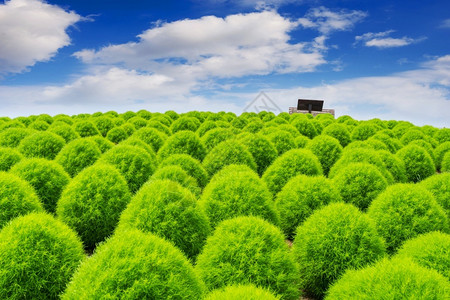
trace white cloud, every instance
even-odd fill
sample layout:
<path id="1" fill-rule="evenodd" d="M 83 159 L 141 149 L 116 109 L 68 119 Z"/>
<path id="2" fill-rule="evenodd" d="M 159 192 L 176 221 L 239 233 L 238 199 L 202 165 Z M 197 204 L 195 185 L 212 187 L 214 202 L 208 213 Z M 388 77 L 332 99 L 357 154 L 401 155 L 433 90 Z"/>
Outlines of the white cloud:
<path id="1" fill-rule="evenodd" d="M 445 19 L 447 20 L 442 21 L 441 25 L 438 27 L 443 28 L 450 28 L 450 19 Z"/>
<path id="2" fill-rule="evenodd" d="M 225 5 L 229 6 L 231 4 L 240 7 L 250 7 L 259 9 L 263 9 L 269 7 L 279 7 L 286 4 L 294 3 L 298 4 L 304 2 L 297 0 L 205 0 L 194 0 L 204 5 L 206 1 L 209 4 L 214 6 L 221 5 Z"/>
<path id="3" fill-rule="evenodd" d="M 324 34 L 328 34 L 334 31 L 344 31 L 349 30 L 353 27 L 355 23 L 359 22 L 367 16 L 366 12 L 354 10 L 346 10 L 332 11 L 322 6 L 317 8 L 312 9 L 306 14 L 304 18 L 300 18 L 298 21 L 299 24 L 306 28 L 311 28 L 316 29 L 320 32 Z"/>
<path id="4" fill-rule="evenodd" d="M 425 39 L 424 37 L 415 39 L 405 36 L 401 38 L 393 38 L 388 35 L 396 31 L 392 30 L 388 30 L 388 31 L 376 33 L 366 33 L 360 36 L 355 36 L 355 43 L 362 42 L 365 46 L 369 47 L 386 48 L 400 47 L 405 46 L 423 41 Z"/>
<path id="5" fill-rule="evenodd" d="M 67 12 L 57 6 L 48 4 L 40 0 L 10 0 L 0 5 L 0 73 L 17 73 L 22 71 L 40 61 L 47 61 L 53 57 L 59 49 L 70 44 L 70 39 L 66 32 L 66 29 L 80 20 L 80 16 L 73 12 Z"/>

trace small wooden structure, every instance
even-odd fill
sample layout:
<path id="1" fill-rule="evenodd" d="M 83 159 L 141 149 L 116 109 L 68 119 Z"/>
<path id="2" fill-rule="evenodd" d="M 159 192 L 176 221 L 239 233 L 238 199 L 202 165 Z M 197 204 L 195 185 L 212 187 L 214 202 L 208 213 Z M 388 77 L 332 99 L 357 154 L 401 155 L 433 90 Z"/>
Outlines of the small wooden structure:
<path id="1" fill-rule="evenodd" d="M 323 106 L 324 100 L 318 100 L 302 99 L 298 99 L 298 103 L 297 107 L 291 107 L 289 108 L 289 112 L 290 114 L 297 113 L 302 113 L 306 114 L 309 113 L 313 115 L 314 116 L 321 114 L 328 113 L 334 116 L 335 114 L 335 110 L 333 109 L 323 109 Z"/>

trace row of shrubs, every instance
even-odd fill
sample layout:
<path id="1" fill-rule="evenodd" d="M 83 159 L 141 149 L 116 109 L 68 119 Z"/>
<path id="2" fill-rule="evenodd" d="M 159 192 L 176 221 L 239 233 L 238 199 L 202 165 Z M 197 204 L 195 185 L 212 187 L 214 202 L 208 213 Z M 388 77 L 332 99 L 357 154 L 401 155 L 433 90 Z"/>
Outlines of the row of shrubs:
<path id="1" fill-rule="evenodd" d="M 444 299 L 449 293 L 449 245 L 450 174 L 447 162 L 450 158 L 450 130 L 428 126 L 418 127 L 408 122 L 379 120 L 357 121 L 346 115 L 335 120 L 330 114 L 317 116 L 262 113 L 245 113 L 238 117 L 231 113 L 192 112 L 180 115 L 171 111 L 164 114 L 141 111 L 120 114 L 113 112 L 73 116 L 37 116 L 0 119 L 0 293 L 3 298 L 58 298 L 71 299 L 126 298 L 177 299 L 182 298 L 235 299 L 297 299 L 302 292 L 311 297 L 337 299 L 373 299 L 383 294 L 398 298 L 406 290 L 411 298 L 431 296 Z"/>

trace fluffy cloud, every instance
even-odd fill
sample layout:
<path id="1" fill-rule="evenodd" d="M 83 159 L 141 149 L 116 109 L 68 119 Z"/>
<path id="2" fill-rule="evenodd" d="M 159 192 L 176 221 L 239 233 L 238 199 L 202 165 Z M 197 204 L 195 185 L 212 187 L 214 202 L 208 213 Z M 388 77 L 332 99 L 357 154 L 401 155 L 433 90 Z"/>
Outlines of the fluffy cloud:
<path id="1" fill-rule="evenodd" d="M 440 26 L 440 28 L 450 28 L 450 19 L 447 19 L 443 21 L 442 22 Z"/>
<path id="2" fill-rule="evenodd" d="M 28 67 L 32 66 L 37 62 L 50 60 L 60 48 L 70 44 L 70 39 L 66 32 L 66 29 L 80 20 L 80 16 L 73 12 L 67 12 L 57 6 L 48 4 L 40 0 L 10 0 L 0 5 L 0 73 L 16 73 L 24 71 Z"/>
<path id="3" fill-rule="evenodd" d="M 393 38 L 388 35 L 396 31 L 393 30 L 383 32 L 375 33 L 367 33 L 360 36 L 355 36 L 355 43 L 363 42 L 365 46 L 369 47 L 386 48 L 400 47 L 409 45 L 415 43 L 417 43 L 424 40 L 426 38 L 420 38 L 416 39 L 407 37 L 405 36 L 401 38 Z"/>

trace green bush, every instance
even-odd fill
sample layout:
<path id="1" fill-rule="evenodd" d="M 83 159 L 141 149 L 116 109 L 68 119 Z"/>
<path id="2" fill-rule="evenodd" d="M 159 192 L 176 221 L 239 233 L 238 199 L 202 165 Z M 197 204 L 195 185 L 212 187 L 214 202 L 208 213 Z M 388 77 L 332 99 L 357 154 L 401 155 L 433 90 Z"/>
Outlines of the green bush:
<path id="1" fill-rule="evenodd" d="M 207 152 L 208 152 L 223 141 L 231 139 L 235 137 L 235 134 L 232 129 L 226 128 L 214 128 L 216 129 L 212 129 L 205 133 L 201 138 Z"/>
<path id="2" fill-rule="evenodd" d="M 14 174 L 30 183 L 36 192 L 42 203 L 45 210 L 52 213 L 55 213 L 57 202 L 61 195 L 62 191 L 69 182 L 70 177 L 63 168 L 62 166 L 55 162 L 39 158 L 34 158 L 32 159 L 25 159 L 15 165 L 10 171 L 11 174 Z"/>
<path id="3" fill-rule="evenodd" d="M 277 150 L 273 144 L 269 140 L 263 136 L 256 134 L 248 134 L 246 135 L 238 136 L 238 141 L 242 143 L 247 149 L 251 154 L 257 166 L 257 173 L 261 176 L 267 168 L 271 165 L 274 160 L 278 157 Z"/>
<path id="4" fill-rule="evenodd" d="M 152 161 L 157 162 L 157 158 L 156 154 L 151 146 L 146 143 L 140 139 L 134 136 L 127 139 L 120 143 L 120 145 L 123 145 L 136 146 L 143 149 L 144 150 L 151 156 L 152 160 Z"/>
<path id="5" fill-rule="evenodd" d="M 32 129 L 40 131 L 46 131 L 49 127 L 50 126 L 47 122 L 43 121 L 40 121 L 38 120 L 33 122 L 27 127 L 30 129 Z"/>
<path id="6" fill-rule="evenodd" d="M 243 129 L 248 124 L 248 120 L 242 117 L 236 117 L 231 123 L 232 126 L 238 129 Z"/>
<path id="7" fill-rule="evenodd" d="M 94 249 L 96 244 L 102 241 L 113 232 L 119 220 L 120 215 L 130 200 L 131 197 L 125 180 L 119 172 L 113 166 L 96 164 L 85 169 L 76 176 L 67 186 L 64 190 L 57 204 L 57 216 L 63 221 L 77 232 L 88 250 Z"/>
<path id="8" fill-rule="evenodd" d="M 294 138 L 300 135 L 300 134 L 297 129 L 293 125 L 289 124 L 282 124 L 277 127 L 277 129 L 285 131 L 290 133 Z"/>
<path id="9" fill-rule="evenodd" d="M 450 152 L 447 152 L 444 156 L 442 161 L 442 165 L 441 170 L 443 172 L 450 172 Z"/>
<path id="10" fill-rule="evenodd" d="M 57 135 L 50 132 L 38 132 L 25 137 L 20 143 L 18 149 L 24 156 L 29 158 L 34 157 L 46 158 L 51 160 L 54 159 L 64 146 L 66 141 L 61 137 Z"/>
<path id="11" fill-rule="evenodd" d="M 47 131 L 58 135 L 64 139 L 66 143 L 67 143 L 80 137 L 79 134 L 69 125 L 64 123 L 56 126 L 51 126 Z"/>
<path id="12" fill-rule="evenodd" d="M 313 139 L 318 133 L 312 121 L 306 118 L 297 118 L 290 123 L 297 129 L 299 133 L 309 138 L 309 139 Z"/>
<path id="13" fill-rule="evenodd" d="M 240 164 L 249 166 L 252 169 L 256 171 L 257 170 L 257 166 L 251 153 L 247 149 L 247 148 L 238 141 L 234 139 L 222 142 L 215 147 L 208 153 L 203 162 L 203 166 L 210 176 L 214 175 L 224 167 L 233 164 Z"/>
<path id="14" fill-rule="evenodd" d="M 189 175 L 184 169 L 179 166 L 175 165 L 169 165 L 167 166 L 161 167 L 156 170 L 151 177 L 151 180 L 162 180 L 166 179 L 174 181 L 178 183 L 185 188 L 186 188 L 197 197 L 200 195 L 201 191 L 195 178 Z"/>
<path id="15" fill-rule="evenodd" d="M 106 136 L 107 139 L 113 143 L 117 144 L 124 140 L 125 140 L 128 138 L 128 134 L 123 127 L 119 126 L 121 127 L 116 127 L 109 130 Z"/>
<path id="16" fill-rule="evenodd" d="M 444 155 L 448 152 L 450 152 L 450 141 L 442 143 L 434 149 L 434 154 L 436 166 L 437 170 L 441 170 L 441 166 Z M 12 130 L 14 129 L 9 129 Z"/>
<path id="17" fill-rule="evenodd" d="M 127 121 L 127 123 L 132 124 L 135 129 L 137 130 L 139 129 L 147 126 L 148 122 L 147 120 L 141 117 L 137 116 L 135 116 Z"/>
<path id="18" fill-rule="evenodd" d="M 406 241 L 398 251 L 396 256 L 403 257 L 408 257 L 421 266 L 436 270 L 450 280 L 450 235 L 439 231 L 435 231 L 420 235 L 415 238 Z"/>
<path id="19" fill-rule="evenodd" d="M 0 229 L 9 221 L 19 216 L 34 212 L 42 212 L 43 208 L 35 191 L 29 183 L 13 174 L 4 172 L 0 172 Z"/>
<path id="20" fill-rule="evenodd" d="M 117 145 L 107 152 L 103 154 L 99 161 L 113 165 L 120 171 L 126 180 L 131 193 L 135 193 L 148 179 L 154 172 L 156 168 L 156 163 L 148 153 L 140 147 L 124 145 Z"/>
<path id="21" fill-rule="evenodd" d="M 154 121 L 158 121 L 164 124 L 165 126 L 170 127 L 173 122 L 174 121 L 180 117 L 179 115 L 170 114 L 170 116 L 165 114 L 155 113 L 153 115 L 152 113 L 152 118 L 150 120 Z"/>
<path id="22" fill-rule="evenodd" d="M 402 183 L 407 181 L 405 164 L 402 160 L 392 153 L 385 150 L 380 150 L 378 151 L 377 152 L 378 156 L 380 157 L 387 169 L 391 174 L 394 180 L 394 182 L 398 183 Z"/>
<path id="23" fill-rule="evenodd" d="M 303 135 L 297 135 L 294 140 L 296 145 L 297 145 L 297 148 L 306 148 L 307 145 L 311 140 L 307 137 Z"/>
<path id="24" fill-rule="evenodd" d="M 267 135 L 267 137 L 272 143 L 275 147 L 277 151 L 278 156 L 279 156 L 288 151 L 297 148 L 297 145 L 293 136 L 288 132 L 281 130 L 274 129 L 276 130 L 271 130 L 271 133 Z"/>
<path id="25" fill-rule="evenodd" d="M 55 161 L 61 165 L 72 178 L 84 168 L 94 164 L 101 155 L 101 152 L 97 145 L 94 141 L 85 138 L 81 138 L 72 141 L 65 145 L 56 157 Z"/>
<path id="26" fill-rule="evenodd" d="M 292 250 L 300 269 L 300 286 L 307 294 L 322 298 L 329 286 L 343 274 L 348 268 L 361 268 L 381 258 L 385 253 L 385 246 L 383 240 L 378 234 L 372 221 L 364 214 L 351 204 L 339 203 L 333 203 L 316 211 L 298 227 Z"/>
<path id="27" fill-rule="evenodd" d="M 279 217 L 274 205 L 271 194 L 265 185 L 255 172 L 245 165 L 229 165 L 217 173 L 206 187 L 199 201 L 199 203 L 205 211 L 209 218 L 213 227 L 224 220 L 239 216 L 248 215 L 258 216 L 278 226 L 279 221 Z"/>
<path id="28" fill-rule="evenodd" d="M 21 153 L 14 149 L 8 148 L 0 147 L 0 171 L 7 171 L 21 160 L 23 159 L 23 157 Z"/>
<path id="29" fill-rule="evenodd" d="M 160 163 L 159 167 L 163 167 L 173 165 L 179 166 L 180 167 L 187 172 L 187 174 L 191 176 L 197 180 L 198 186 L 202 189 L 205 187 L 209 180 L 208 174 L 199 161 L 195 159 L 189 155 L 185 154 L 176 154 L 170 156 L 164 160 Z"/>
<path id="30" fill-rule="evenodd" d="M 151 128 L 155 128 L 156 129 L 162 133 L 168 136 L 170 136 L 172 133 L 169 127 L 165 125 L 159 121 L 153 120 L 152 120 L 147 123 L 147 127 Z"/>
<path id="31" fill-rule="evenodd" d="M 35 121 L 43 121 L 49 124 L 52 124 L 54 120 L 53 119 L 50 115 L 46 114 L 41 114 L 38 116 L 37 117 Z"/>
<path id="32" fill-rule="evenodd" d="M 418 182 L 436 173 L 435 165 L 431 157 L 426 150 L 419 146 L 413 145 L 408 145 L 398 151 L 396 155 L 404 162 L 406 171 L 407 179 L 410 182 Z"/>
<path id="33" fill-rule="evenodd" d="M 330 169 L 334 164 L 338 160 L 342 154 L 342 149 L 343 149 L 338 140 L 330 136 L 324 135 L 319 135 L 310 141 L 305 148 L 311 150 L 318 158 L 321 164 L 324 174 L 327 175 Z"/>
<path id="34" fill-rule="evenodd" d="M 445 142 L 449 142 L 450 140 L 450 128 L 440 128 L 434 135 L 434 139 L 440 144 L 444 143 Z"/>
<path id="35" fill-rule="evenodd" d="M 142 109 L 137 112 L 137 116 L 138 116 L 146 120 L 150 120 L 152 116 L 152 113 L 146 110 L 145 110 Z"/>
<path id="36" fill-rule="evenodd" d="M 418 140 L 426 140 L 426 136 L 420 129 L 415 127 L 412 127 L 406 131 L 402 136 L 400 139 L 400 142 L 404 145 L 406 146 L 407 145 L 413 141 Z"/>
<path id="37" fill-rule="evenodd" d="M 78 237 L 68 226 L 45 213 L 32 213 L 25 216 L 18 217 L 4 227 L 0 232 L 0 298 L 5 299 L 59 299 L 59 294 L 63 292 L 73 273 L 84 256 L 82 244 Z"/>
<path id="38" fill-rule="evenodd" d="M 201 162 L 205 156 L 206 152 L 205 148 L 202 142 L 196 133 L 189 131 L 179 131 L 168 138 L 164 145 L 159 149 L 158 156 L 161 161 L 173 154 L 186 154 L 190 155 Z"/>
<path id="39" fill-rule="evenodd" d="M 364 212 L 370 204 L 379 194 L 385 190 L 388 184 L 384 177 L 375 166 L 367 163 L 351 163 L 346 166 L 339 169 L 333 179 L 333 184 L 339 192 L 344 202 L 353 204 Z"/>
<path id="40" fill-rule="evenodd" d="M 200 125 L 196 131 L 199 136 L 200 137 L 204 136 L 204 134 L 211 130 L 215 128 L 218 128 L 217 121 L 206 121 Z"/>
<path id="41" fill-rule="evenodd" d="M 282 298 L 276 296 L 269 291 L 265 289 L 257 287 L 251 284 L 241 285 L 237 284 L 235 285 L 231 285 L 221 289 L 214 290 L 207 295 L 203 300 L 258 300 L 262 299 L 269 300 L 278 300 Z"/>
<path id="42" fill-rule="evenodd" d="M 276 195 L 291 178 L 301 174 L 313 176 L 318 175 L 322 175 L 323 173 L 319 160 L 310 150 L 302 149 L 295 149 L 286 152 L 275 160 L 272 165 L 268 167 L 262 178 L 266 183 L 273 195 Z"/>
<path id="43" fill-rule="evenodd" d="M 385 144 L 388 149 L 391 153 L 395 153 L 404 146 L 396 139 L 388 135 L 387 131 L 378 131 L 377 133 L 368 139 L 368 141 L 371 141 L 376 140 L 381 142 Z"/>
<path id="44" fill-rule="evenodd" d="M 210 291 L 212 290 L 234 284 L 252 284 L 266 288 L 272 292 L 280 295 L 285 299 L 299 299 L 298 276 L 298 270 L 280 230 L 275 226 L 258 217 L 239 217 L 221 222 L 212 235 L 207 240 L 206 245 L 197 259 L 196 269 Z"/>
<path id="45" fill-rule="evenodd" d="M 190 258 L 194 259 L 203 247 L 211 230 L 208 219 L 205 213 L 197 204 L 197 200 L 193 194 L 176 182 L 169 180 L 154 180 L 152 179 L 139 190 L 122 214 L 117 231 L 134 228 L 142 230 L 144 232 L 150 232 L 172 242 Z"/>
<path id="46" fill-rule="evenodd" d="M 380 299 L 433 299 L 442 300 L 447 299 L 450 292 L 448 280 L 437 272 L 420 266 L 413 262 L 407 258 L 399 258 L 390 260 L 387 258 L 381 260 L 372 266 L 359 270 L 349 270 L 328 290 L 326 300 L 343 299 L 365 300 Z"/>
<path id="47" fill-rule="evenodd" d="M 1 124 L 0 125 L 0 132 L 6 130 L 6 129 L 15 128 L 25 128 L 25 125 L 21 122 L 18 120 L 12 120 L 5 122 Z"/>
<path id="48" fill-rule="evenodd" d="M 181 131 L 191 131 L 195 132 L 200 127 L 201 123 L 197 118 L 193 117 L 182 116 L 176 120 L 172 123 L 170 128 L 173 134 L 174 133 Z"/>
<path id="49" fill-rule="evenodd" d="M 98 117 L 93 120 L 96 126 L 100 133 L 103 137 L 106 137 L 108 132 L 115 127 L 115 124 L 113 119 L 107 116 L 100 116 L 102 117 Z"/>
<path id="50" fill-rule="evenodd" d="M 432 193 L 436 200 L 446 211 L 448 216 L 450 217 L 450 173 L 442 173 L 440 174 L 435 174 L 420 182 L 420 185 L 425 188 Z"/>
<path id="51" fill-rule="evenodd" d="M 403 242 L 418 235 L 432 231 L 439 230 L 448 231 L 449 227 L 447 216 L 444 210 L 436 201 L 431 193 L 421 186 L 412 184 L 396 184 L 390 186 L 373 201 L 369 207 L 367 213 L 375 222 L 379 233 L 385 238 L 388 252 L 394 253 Z"/>
<path id="52" fill-rule="evenodd" d="M 96 126 L 90 121 L 86 120 L 82 120 L 77 122 L 73 125 L 75 130 L 80 136 L 81 137 L 87 137 L 96 135 L 100 135 L 100 133 Z"/>
<path id="53" fill-rule="evenodd" d="M 276 208 L 280 214 L 280 227 L 288 239 L 293 240 L 297 227 L 316 210 L 332 202 L 337 202 L 342 200 L 340 195 L 330 180 L 322 176 L 311 177 L 304 175 L 299 175 L 289 180 L 283 188 L 277 195 L 275 201 Z"/>
<path id="54" fill-rule="evenodd" d="M 26 137 L 36 132 L 37 131 L 29 129 L 23 128 L 9 128 L 3 131 L 0 131 L 0 146 L 5 147 L 15 148 L 19 146 L 20 142 Z"/>
<path id="55" fill-rule="evenodd" d="M 252 119 L 242 130 L 243 132 L 256 133 L 263 129 L 264 127 L 264 123 L 259 119 Z"/>
<path id="56" fill-rule="evenodd" d="M 132 111 L 127 111 L 127 112 L 120 114 L 120 117 L 125 120 L 127 121 L 128 120 L 138 115 L 136 114 L 138 113 L 136 113 Z"/>
<path id="57" fill-rule="evenodd" d="M 102 153 L 103 153 L 111 149 L 114 145 L 115 144 L 111 142 L 105 138 L 99 135 L 95 136 L 85 138 L 86 140 L 90 140 L 95 142 L 101 152 Z"/>

